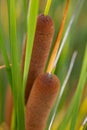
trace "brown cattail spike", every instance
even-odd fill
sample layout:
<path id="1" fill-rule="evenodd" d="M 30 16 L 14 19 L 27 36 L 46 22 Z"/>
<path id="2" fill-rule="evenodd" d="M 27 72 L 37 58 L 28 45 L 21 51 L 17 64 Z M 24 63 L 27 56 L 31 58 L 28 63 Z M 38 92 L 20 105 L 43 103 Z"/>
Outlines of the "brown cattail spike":
<path id="1" fill-rule="evenodd" d="M 47 119 L 49 115 L 51 109 L 58 94 L 59 86 L 59 82 L 58 78 L 54 75 L 48 74 L 41 74 L 43 75 L 38 76 L 35 81 L 33 85 L 33 88 L 32 88 L 30 96 L 27 103 L 26 110 L 26 130 L 44 130 L 46 126 Z"/>
<path id="2" fill-rule="evenodd" d="M 32 86 L 34 81 L 38 75 L 44 72 L 45 67 L 48 56 L 50 49 L 54 33 L 54 25 L 52 20 L 49 16 L 45 16 L 42 14 L 38 16 L 37 21 L 36 31 L 35 35 L 33 48 L 32 53 L 30 65 L 28 76 L 28 77 L 25 93 L 25 102 L 27 102 L 28 97 L 29 97 Z"/>

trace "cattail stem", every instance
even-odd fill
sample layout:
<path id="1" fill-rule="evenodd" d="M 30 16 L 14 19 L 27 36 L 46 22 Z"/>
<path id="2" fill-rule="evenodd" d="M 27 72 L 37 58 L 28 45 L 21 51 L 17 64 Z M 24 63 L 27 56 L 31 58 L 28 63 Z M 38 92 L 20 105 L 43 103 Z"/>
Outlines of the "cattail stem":
<path id="1" fill-rule="evenodd" d="M 26 87 L 25 92 L 25 103 L 27 103 L 27 100 L 30 94 L 31 89 L 34 81 L 38 75 L 44 72 L 45 67 L 48 56 L 50 49 L 54 33 L 54 25 L 52 20 L 49 16 L 45 16 L 42 14 L 40 15 L 39 15 L 37 19 L 37 23 L 35 35 L 33 47 L 31 58 L 29 71 L 28 76 Z M 24 60 L 26 48 L 26 43 L 24 47 L 25 48 L 23 54 L 24 52 L 23 56 L 24 54 L 23 58 L 23 62 L 24 64 Z"/>
<path id="2" fill-rule="evenodd" d="M 49 115 L 51 109 L 58 94 L 59 86 L 59 82 L 58 78 L 54 75 L 49 74 L 47 73 L 48 74 L 43 74 L 37 77 L 33 85 L 33 87 L 31 91 L 31 93 L 27 103 L 26 110 L 26 130 L 44 130 L 46 126 L 47 119 Z"/>
<path id="3" fill-rule="evenodd" d="M 48 15 L 51 4 L 52 0 L 47 0 L 46 8 L 45 9 L 44 14 L 45 16 Z"/>
<path id="4" fill-rule="evenodd" d="M 71 0 L 67 0 L 66 6 L 65 9 L 64 14 L 61 25 L 60 30 L 58 34 L 58 36 L 56 42 L 54 46 L 54 48 L 51 55 L 50 60 L 48 65 L 47 72 L 50 72 L 48 73 L 52 72 L 54 65 L 54 63 L 58 50 L 62 36 L 62 35 L 64 28 L 65 23 L 67 14 L 70 1 Z"/>

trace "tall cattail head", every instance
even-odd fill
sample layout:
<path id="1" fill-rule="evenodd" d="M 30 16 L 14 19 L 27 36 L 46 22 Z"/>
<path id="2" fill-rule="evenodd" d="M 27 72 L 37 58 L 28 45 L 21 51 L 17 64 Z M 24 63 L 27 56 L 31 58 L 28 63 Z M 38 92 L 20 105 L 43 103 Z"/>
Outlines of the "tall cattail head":
<path id="1" fill-rule="evenodd" d="M 39 15 L 37 19 L 37 23 L 35 35 L 33 46 L 33 48 L 31 58 L 30 66 L 28 76 L 26 87 L 25 94 L 25 102 L 27 102 L 28 97 L 29 97 L 32 86 L 34 81 L 38 75 L 44 72 L 45 67 L 47 60 L 51 45 L 54 33 L 54 25 L 52 20 L 49 16 L 45 16 L 42 14 L 40 15 Z M 23 47 L 25 48 L 23 54 L 25 56 L 26 47 Z M 24 56 L 23 58 L 23 65 L 24 63 Z M 26 46 L 26 44 L 24 45 Z"/>

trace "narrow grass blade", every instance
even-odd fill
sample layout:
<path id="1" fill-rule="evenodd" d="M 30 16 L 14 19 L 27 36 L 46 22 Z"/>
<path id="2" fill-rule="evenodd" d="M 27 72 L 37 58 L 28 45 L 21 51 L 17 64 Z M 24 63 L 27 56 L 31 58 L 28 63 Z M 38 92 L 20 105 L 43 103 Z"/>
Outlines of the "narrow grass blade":
<path id="1" fill-rule="evenodd" d="M 84 87 L 87 76 L 87 45 L 86 47 L 84 59 L 83 66 L 81 72 L 80 79 L 79 80 L 77 92 L 75 96 L 75 102 L 73 110 L 73 113 L 71 123 L 70 130 L 74 130 L 75 128 L 76 120 L 78 115 L 79 107 L 81 99 L 82 92 Z"/>
<path id="2" fill-rule="evenodd" d="M 59 93 L 59 95 L 57 99 L 55 107 L 53 113 L 52 117 L 48 130 L 51 130 L 52 125 L 57 112 L 59 105 L 60 102 L 64 91 L 67 83 L 68 81 L 73 68 L 73 67 L 77 54 L 76 50 L 73 54 L 71 61 L 70 66 L 65 79 L 63 84 Z"/>
<path id="3" fill-rule="evenodd" d="M 28 33 L 27 42 L 26 49 L 25 64 L 24 68 L 23 83 L 23 88 L 25 89 L 26 82 L 28 74 L 28 71 L 30 63 L 30 59 L 32 51 L 33 44 L 35 31 L 36 25 L 37 16 L 38 12 L 39 0 L 34 1 L 36 0 L 30 0 L 29 6 L 28 17 L 27 25 L 28 27 L 28 31 L 27 29 Z"/>
<path id="4" fill-rule="evenodd" d="M 48 15 L 51 4 L 52 0 L 47 0 L 46 9 L 45 7 L 44 15 Z"/>
<path id="5" fill-rule="evenodd" d="M 67 112 L 61 123 L 58 128 L 58 130 L 65 130 L 68 123 L 69 123 L 69 122 L 71 118 L 73 122 L 71 123 L 71 127 L 72 126 L 70 130 L 73 129 L 74 130 L 75 125 L 77 116 L 78 115 L 78 111 L 76 110 L 78 110 L 81 98 L 83 89 L 84 89 L 84 85 L 87 77 L 87 47 L 86 45 L 85 55 L 84 56 L 83 63 L 80 76 L 79 82 L 76 90 L 75 95 L 73 99 Z M 73 111 L 73 116 L 72 114 Z M 76 107 L 77 105 L 77 109 Z M 76 117 L 75 115 L 76 113 Z M 73 123 L 73 127 L 72 125 Z"/>
<path id="6" fill-rule="evenodd" d="M 68 11 L 70 0 L 67 0 L 66 5 L 64 12 L 63 17 L 60 28 L 56 41 L 50 58 L 47 69 L 48 74 L 49 73 L 53 71 L 55 67 L 54 66 L 55 58 L 56 58 L 59 47 L 62 36 L 62 35 L 64 28 L 65 23 Z"/>
<path id="7" fill-rule="evenodd" d="M 0 49 L 1 49 L 4 60 L 6 67 L 6 69 L 8 77 L 10 84 L 11 86 L 12 84 L 12 80 L 11 67 L 10 66 L 8 57 L 7 52 L 5 46 L 4 38 L 2 33 L 1 26 L 0 29 Z"/>
<path id="8" fill-rule="evenodd" d="M 9 28 L 9 36 L 10 34 L 10 0 L 7 0 L 8 12 L 9 25 L 8 24 Z"/>
<path id="9" fill-rule="evenodd" d="M 69 34 L 73 24 L 81 9 L 85 0 L 78 0 L 77 4 L 71 18 L 67 28 L 63 39 L 60 46 L 57 56 L 54 63 L 54 68 L 55 68 L 58 62 L 60 56 L 63 48 L 66 42 L 67 38 Z"/>
<path id="10" fill-rule="evenodd" d="M 23 0 L 23 9 L 24 15 L 24 19 L 25 31 L 27 31 L 27 0 Z"/>
<path id="11" fill-rule="evenodd" d="M 13 92 L 14 104 L 15 116 L 17 120 L 17 126 L 18 128 L 16 129 L 21 130 L 25 130 L 25 126 L 24 113 L 24 102 L 22 92 L 22 90 L 21 85 L 22 87 L 21 78 L 20 69 L 19 62 L 18 47 L 17 49 L 18 44 L 17 46 L 16 33 L 16 15 L 15 4 L 15 0 L 9 0 L 8 3 L 9 1 L 8 5 L 9 11 L 8 10 L 9 16 L 9 27 L 10 31 L 9 29 L 10 34 L 9 32 L 10 36 L 10 44 L 11 52 L 12 68 L 12 86 Z"/>

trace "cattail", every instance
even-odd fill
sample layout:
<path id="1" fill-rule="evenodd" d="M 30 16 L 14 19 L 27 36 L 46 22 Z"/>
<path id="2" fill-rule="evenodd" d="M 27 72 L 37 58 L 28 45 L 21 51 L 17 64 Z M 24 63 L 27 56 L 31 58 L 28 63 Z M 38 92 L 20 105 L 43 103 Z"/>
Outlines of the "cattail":
<path id="1" fill-rule="evenodd" d="M 46 63 L 50 49 L 54 33 L 54 25 L 52 20 L 49 16 L 45 16 L 42 14 L 40 15 L 39 15 L 37 19 L 37 23 L 35 35 L 33 47 L 31 58 L 30 66 L 28 76 L 26 87 L 25 94 L 25 102 L 27 103 L 28 98 L 30 94 L 31 89 L 34 82 L 34 81 L 39 74 L 43 73 L 46 65 Z M 24 65 L 24 60 L 26 47 L 25 47 L 26 45 L 26 43 L 24 47 L 25 49 L 23 53 L 23 63 Z M 23 64 L 22 66 L 24 66 Z"/>
<path id="2" fill-rule="evenodd" d="M 5 121 L 10 128 L 12 116 L 13 106 L 13 99 L 11 89 L 9 85 L 7 89 L 6 95 L 5 108 Z"/>
<path id="3" fill-rule="evenodd" d="M 46 126 L 47 119 L 49 115 L 51 109 L 58 94 L 59 86 L 59 82 L 58 78 L 54 75 L 53 75 L 46 73 L 47 74 L 42 74 L 36 78 L 36 79 L 33 85 L 28 101 L 26 107 L 26 130 L 44 130 Z"/>

